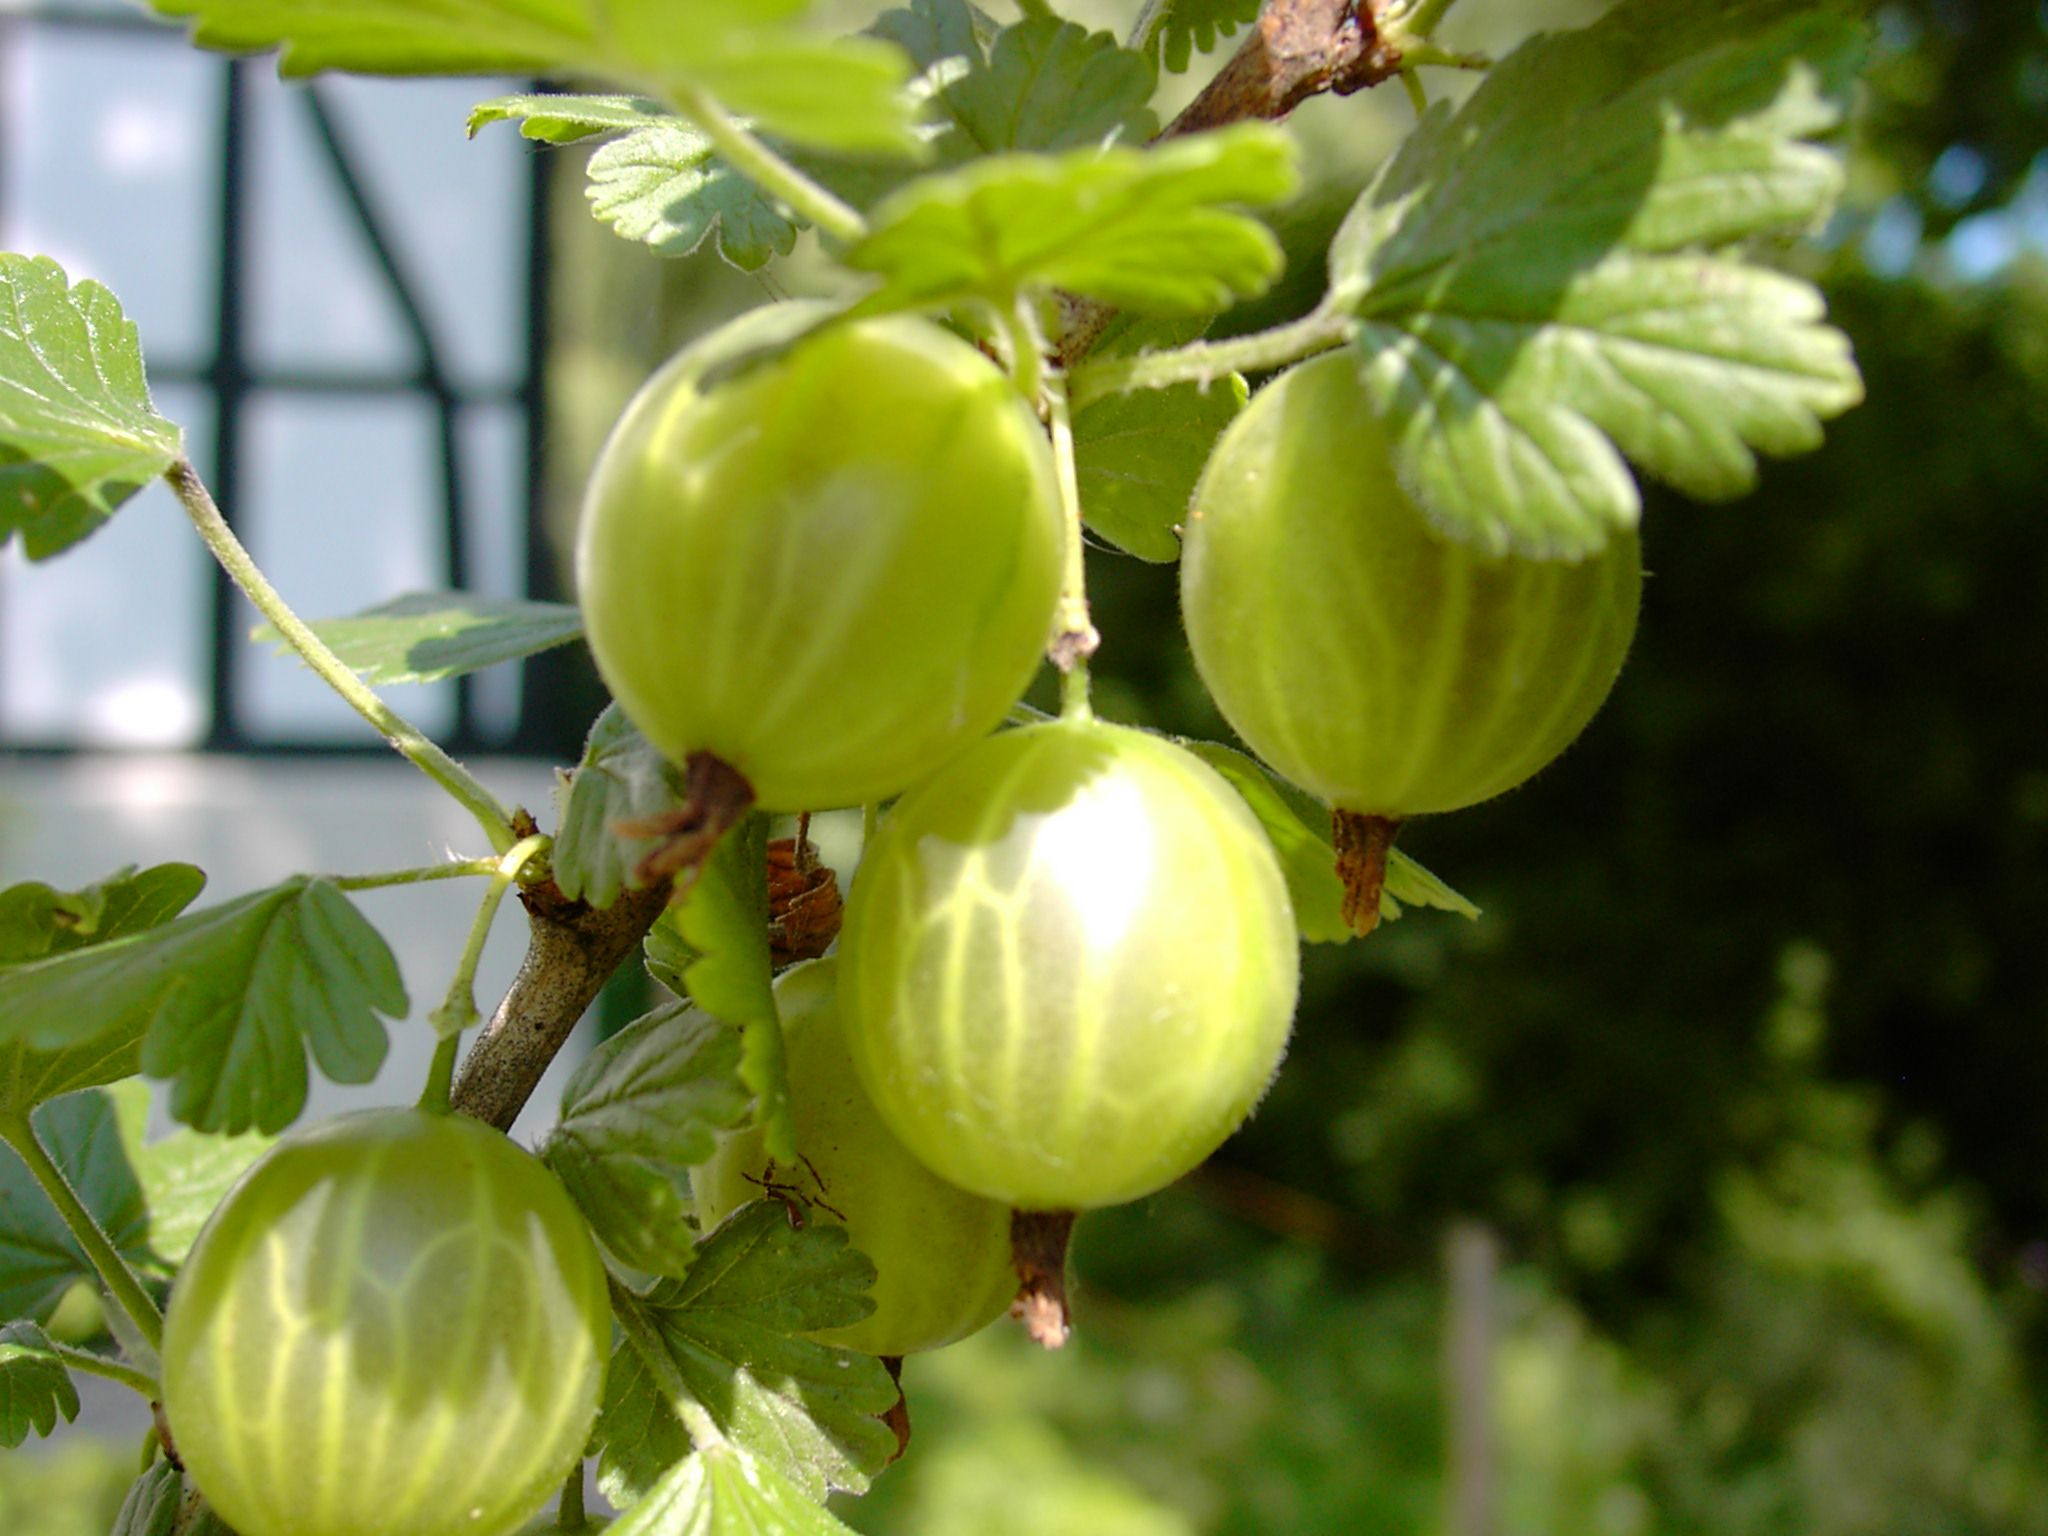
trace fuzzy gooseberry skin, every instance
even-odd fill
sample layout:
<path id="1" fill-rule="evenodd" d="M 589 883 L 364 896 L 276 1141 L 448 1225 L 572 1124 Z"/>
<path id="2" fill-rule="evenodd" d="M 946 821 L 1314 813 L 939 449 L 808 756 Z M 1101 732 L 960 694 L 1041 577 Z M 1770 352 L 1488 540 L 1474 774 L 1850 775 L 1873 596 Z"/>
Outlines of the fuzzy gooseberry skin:
<path id="1" fill-rule="evenodd" d="M 1005 732 L 979 744 L 898 804 L 858 869 L 841 938 L 841 999 L 854 1065 L 882 1117 L 920 1159 L 954 1184 L 1024 1210 L 1075 1210 L 1120 1203 L 1157 1190 L 1199 1164 L 1243 1121 L 1274 1077 L 1288 1037 L 1298 986 L 1298 947 L 1291 905 L 1272 847 L 1239 796 L 1208 766 L 1163 738 L 1091 721 L 1061 721 Z"/>
<path id="2" fill-rule="evenodd" d="M 579 599 L 599 670 L 630 718 L 674 762 L 706 750 L 744 775 L 767 810 L 823 809 L 890 797 L 996 725 L 1030 682 L 1052 628 L 1064 536 L 1048 439 L 1009 380 L 970 345 L 926 320 L 897 316 L 832 327 L 701 393 L 689 352 L 658 372 L 629 407 L 600 456 L 584 505 L 578 554 Z"/>
<path id="3" fill-rule="evenodd" d="M 1279 772 L 1342 810 L 1393 818 L 1461 809 L 1516 787 L 1558 756 L 1590 722 L 1612 687 L 1633 637 L 1642 582 L 1634 532 L 1616 532 L 1602 553 L 1576 564 L 1489 555 L 1437 535 L 1398 484 L 1385 436 L 1347 352 L 1294 367 L 1257 396 L 1220 441 L 1195 492 L 1182 558 L 1184 622 L 1201 678 L 1235 732 Z"/>
<path id="4" fill-rule="evenodd" d="M 811 1334 L 822 1342 L 881 1356 L 901 1356 L 942 1347 L 979 1330 L 1005 1311 L 1019 1286 L 1011 1258 L 1009 1208 L 946 1183 L 915 1158 L 884 1124 L 853 1070 L 837 1005 L 837 961 L 829 958 L 794 967 L 776 982 L 796 1143 L 809 1166 L 771 1168 L 763 1133 L 757 1129 L 726 1137 L 711 1160 L 691 1170 L 701 1223 L 708 1229 L 765 1192 L 757 1180 L 770 1177 L 802 1198 L 816 1197 L 835 1209 L 809 1205 L 806 1220 L 843 1221 L 851 1244 L 873 1260 L 878 1274 L 870 1292 L 876 1310 L 862 1322 Z"/>
<path id="5" fill-rule="evenodd" d="M 537 1160 L 479 1121 L 406 1109 L 344 1114 L 280 1141 L 233 1189 L 205 1226 L 171 1294 L 162 1353 L 165 1408 L 177 1448 L 198 1487 L 239 1536 L 504 1536 L 540 1512 L 584 1450 L 597 1409 L 611 1333 L 605 1274 L 587 1228 L 558 1182 Z"/>

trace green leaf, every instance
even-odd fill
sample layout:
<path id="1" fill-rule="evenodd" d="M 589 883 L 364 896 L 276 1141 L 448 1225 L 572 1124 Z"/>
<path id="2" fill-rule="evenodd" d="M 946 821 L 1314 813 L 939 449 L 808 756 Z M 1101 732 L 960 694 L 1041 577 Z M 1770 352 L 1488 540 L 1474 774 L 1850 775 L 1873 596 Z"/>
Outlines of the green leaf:
<path id="1" fill-rule="evenodd" d="M 565 1090 L 560 1121 L 542 1152 L 606 1246 L 626 1266 L 654 1275 L 682 1275 L 695 1256 L 694 1207 L 688 1168 L 712 1156 L 719 1133 L 739 1123 L 754 1097 L 740 1080 L 739 1032 L 680 1002 L 657 1009 L 598 1046 L 579 1067 Z"/>
<path id="2" fill-rule="evenodd" d="M 27 558 L 42 561 L 92 534 L 130 496 L 174 465 L 183 449 L 179 428 L 156 413 L 148 393 L 137 331 L 111 292 L 91 279 L 69 286 L 63 269 L 48 259 L 0 252 L 0 547 L 19 532 Z"/>
<path id="3" fill-rule="evenodd" d="M 912 154 L 918 148 L 901 88 L 907 71 L 901 53 L 871 39 L 830 40 L 790 30 L 785 24 L 809 9 L 809 0 L 496 0 L 351 0 L 149 0 L 159 14 L 195 19 L 194 38 L 200 45 L 237 52 L 281 47 L 281 72 L 292 77 L 333 69 L 375 74 L 500 74 L 598 77 L 660 98 L 699 88 L 793 141 L 835 149 Z"/>
<path id="4" fill-rule="evenodd" d="M 931 97 L 931 113 L 940 128 L 930 145 L 939 165 L 954 165 L 1005 151 L 1051 151 L 1096 147 L 1106 143 L 1145 144 L 1159 129 L 1149 104 L 1157 81 L 1150 57 L 1122 48 L 1113 36 L 1048 16 L 1029 17 L 1000 31 L 965 0 L 920 0 L 912 8 L 884 13 L 870 31 L 894 42 L 923 70 L 951 59 L 959 65 Z"/>
<path id="5" fill-rule="evenodd" d="M 744 270 L 757 270 L 775 255 L 790 253 L 802 222 L 714 154 L 709 138 L 689 120 L 644 97 L 517 95 L 482 103 L 470 115 L 471 134 L 489 122 L 517 118 L 524 136 L 558 145 L 621 132 L 628 136 L 603 146 L 589 161 L 586 194 L 595 216 L 625 238 L 649 245 L 658 255 L 675 258 L 691 255 L 715 234 L 722 257 Z"/>
<path id="6" fill-rule="evenodd" d="M 130 867 L 78 892 L 64 893 L 36 881 L 0 890 L 0 970 L 141 932 L 174 918 L 198 895 L 207 877 L 193 865 L 172 863 L 137 871 Z M 18 1114 L 70 1092 L 117 1081 L 140 1070 L 143 1020 L 132 1029 L 106 1034 L 57 1051 L 38 1051 L 18 1042 L 0 1044 L 0 1114 Z"/>
<path id="7" fill-rule="evenodd" d="M 662 103 L 647 97 L 619 94 L 513 94 L 488 100 L 472 108 L 466 130 L 472 139 L 484 126 L 501 121 L 515 121 L 523 138 L 553 145 L 563 145 L 595 137 L 629 132 L 655 121 L 683 121 Z"/>
<path id="8" fill-rule="evenodd" d="M 815 1503 L 831 1489 L 862 1490 L 895 1450 L 894 1434 L 877 1417 L 894 1404 L 898 1391 L 878 1359 L 794 1336 L 805 1331 L 848 1325 L 872 1312 L 873 1267 L 832 1223 L 793 1229 L 782 1206 L 766 1200 L 744 1207 L 705 1240 L 687 1276 L 661 1282 L 642 1303 L 655 1323 L 663 1349 L 689 1391 L 730 1441 L 784 1478 Z M 630 1341 L 614 1355 L 597 1432 L 601 1444 L 600 1487 L 623 1508 L 653 1488 L 691 1448 L 689 1437 Z"/>
<path id="9" fill-rule="evenodd" d="M 161 1456 L 143 1472 L 129 1490 L 117 1518 L 111 1536 L 235 1536 L 211 1509 L 201 1502 L 197 1489 L 187 1489 L 183 1474 Z"/>
<path id="10" fill-rule="evenodd" d="M 851 1536 L 850 1528 L 803 1495 L 767 1463 L 732 1445 L 713 1445 L 677 1462 L 611 1529 L 612 1536 L 771 1536 Z"/>
<path id="11" fill-rule="evenodd" d="M 599 149 L 590 159 L 586 192 L 593 214 L 623 237 L 643 243 L 664 257 L 689 256 L 715 235 L 721 256 L 742 270 L 757 270 L 777 255 L 787 255 L 795 246 L 799 223 L 779 204 L 713 154 L 709 138 L 684 120 L 673 119 L 649 125 Z"/>
<path id="12" fill-rule="evenodd" d="M 137 1148 L 132 1159 L 146 1199 L 150 1251 L 161 1266 L 174 1268 L 182 1264 L 207 1219 L 240 1176 L 274 1145 L 274 1138 L 260 1134 L 221 1136 L 181 1129 Z"/>
<path id="13" fill-rule="evenodd" d="M 847 264 L 885 279 L 863 308 L 936 307 L 979 297 L 1004 305 L 1026 290 L 1058 288 L 1147 313 L 1208 313 L 1264 291 L 1280 273 L 1283 256 L 1274 235 L 1238 205 L 1273 203 L 1292 196 L 1298 181 L 1293 144 L 1280 130 L 1263 124 L 1245 124 L 1144 149 L 1121 148 L 1050 155 L 1000 154 L 948 175 L 921 178 L 885 200 L 874 212 L 870 235 L 847 251 Z"/>
<path id="14" fill-rule="evenodd" d="M 767 817 L 755 812 L 723 838 L 673 913 L 677 935 L 696 955 L 682 977 L 692 1000 L 709 1015 L 743 1030 L 741 1078 L 755 1098 L 754 1122 L 763 1128 L 771 1157 L 793 1162 L 796 1153 L 794 1129 L 790 1114 L 780 1026 L 772 988 L 773 964 L 767 931 L 768 903 L 766 873 Z"/>
<path id="15" fill-rule="evenodd" d="M 1328 810 L 1312 797 L 1272 773 L 1248 755 L 1219 743 L 1173 738 L 1220 773 L 1240 793 L 1265 830 L 1278 856 L 1302 937 L 1310 943 L 1344 943 L 1355 937 L 1342 915 L 1344 892 L 1338 876 Z M 1390 853 L 1380 907 L 1382 921 L 1399 920 L 1403 903 L 1450 910 L 1475 921 L 1481 914 L 1476 906 L 1397 849 Z"/>
<path id="16" fill-rule="evenodd" d="M 318 621 L 310 627 L 348 666 L 378 685 L 437 682 L 537 654 L 582 638 L 581 614 L 573 605 L 489 598 L 455 591 L 407 594 L 353 616 Z M 281 652 L 290 649 L 274 628 L 266 623 L 252 631 L 251 639 L 275 643 Z"/>
<path id="17" fill-rule="evenodd" d="M 830 38 L 762 30 L 733 37 L 724 48 L 693 61 L 689 73 L 729 107 L 778 139 L 826 151 L 914 158 L 923 154 L 923 140 L 914 130 L 912 97 L 906 92 L 907 62 L 898 48 L 864 36 Z"/>
<path id="18" fill-rule="evenodd" d="M 48 1051 L 145 1028 L 142 1070 L 173 1081 L 172 1115 L 204 1131 L 279 1130 L 296 1118 L 306 1099 L 306 1049 L 332 1081 L 357 1084 L 374 1078 L 388 1044 L 378 1013 L 402 1018 L 408 1007 L 398 968 L 383 940 L 336 888 L 324 881 L 302 877 L 117 941 L 0 972 L 0 1042 L 17 1041 Z"/>
<path id="19" fill-rule="evenodd" d="M 159 1458 L 150 1465 L 131 1486 L 118 1513 L 112 1536 L 174 1536 L 184 1496 L 183 1475 L 166 1460 Z"/>
<path id="20" fill-rule="evenodd" d="M 1806 230 L 1832 207 L 1843 178 L 1837 156 L 1806 141 L 1841 123 L 1863 43 L 1859 21 L 1810 0 L 1739 0 L 1707 7 L 1676 0 L 1628 0 L 1589 29 L 1534 39 L 1493 71 L 1460 110 L 1433 109 L 1360 199 L 1331 250 L 1332 296 L 1357 317 L 1362 374 L 1389 428 L 1402 480 L 1441 529 L 1492 550 L 1571 559 L 1591 553 L 1640 517 L 1640 496 L 1622 455 L 1695 497 L 1727 499 L 1754 485 L 1757 453 L 1795 454 L 1819 443 L 1822 420 L 1856 404 L 1862 391 L 1846 339 L 1825 325 L 1817 289 L 1751 263 L 1736 242 Z"/>
<path id="21" fill-rule="evenodd" d="M 1220 39 L 1234 34 L 1239 26 L 1255 21 L 1262 0 L 1168 0 L 1165 22 L 1152 39 L 1166 69 L 1179 74 L 1187 69 L 1195 52 L 1206 54 L 1213 50 Z"/>
<path id="22" fill-rule="evenodd" d="M 205 873 L 191 864 L 169 863 L 140 870 L 131 865 L 80 891 L 65 893 L 39 882 L 27 882 L 0 891 L 0 967 L 16 965 L 79 949 L 154 927 L 173 918 L 194 900 L 205 884 Z"/>
<path id="23" fill-rule="evenodd" d="M 617 824 L 675 809 L 682 801 L 681 785 L 672 766 L 630 723 L 615 703 L 603 710 L 590 731 L 581 763 L 568 777 L 560 798 L 559 829 L 551 856 L 554 879 L 564 894 L 601 909 L 610 907 L 624 890 L 639 888 L 632 871 L 660 840 L 621 837 L 614 829 Z"/>
<path id="24" fill-rule="evenodd" d="M 1476 922 L 1483 913 L 1478 906 L 1407 855 L 1395 849 L 1389 856 L 1381 904 L 1383 917 L 1400 917 L 1400 902 L 1413 907 L 1448 911 Z"/>
<path id="25" fill-rule="evenodd" d="M 1074 417 L 1075 456 L 1083 511 L 1088 527 L 1125 551 L 1149 562 L 1176 561 L 1181 550 L 1177 530 L 1184 517 L 1197 480 L 1219 436 L 1244 406 L 1248 396 L 1244 380 L 1235 374 L 1207 389 L 1189 383 L 1168 389 L 1106 396 L 1083 407 Z"/>
<path id="26" fill-rule="evenodd" d="M 76 1420 L 80 1405 L 75 1385 L 60 1357 L 40 1328 L 31 1322 L 17 1321 L 0 1328 L 0 1448 L 14 1449 L 24 1443 L 31 1431 L 40 1437 L 50 1436 L 61 1416 L 66 1423 Z"/>
<path id="27" fill-rule="evenodd" d="M 31 1120 L 40 1142 L 117 1249 L 138 1267 L 159 1268 L 148 1245 L 148 1210 L 132 1163 L 147 1105 L 147 1089 L 132 1080 L 113 1090 L 98 1089 L 69 1096 L 38 1108 Z M 12 1148 L 0 1142 L 0 1314 L 46 1324 L 74 1282 L 94 1279 L 94 1272 L 30 1172 Z M 122 1114 L 124 1103 L 136 1112 Z"/>
<path id="28" fill-rule="evenodd" d="M 643 961 L 653 980 L 680 998 L 688 998 L 686 969 L 700 957 L 679 934 L 671 910 L 659 917 L 643 942 Z"/>

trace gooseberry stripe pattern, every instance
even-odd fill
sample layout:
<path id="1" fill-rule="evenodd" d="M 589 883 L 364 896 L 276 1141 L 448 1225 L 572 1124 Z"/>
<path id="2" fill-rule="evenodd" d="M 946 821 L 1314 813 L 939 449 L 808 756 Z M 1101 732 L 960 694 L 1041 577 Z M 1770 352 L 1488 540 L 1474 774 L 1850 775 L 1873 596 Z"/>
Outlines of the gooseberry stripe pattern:
<path id="1" fill-rule="evenodd" d="M 842 999 L 855 1066 L 883 1118 L 921 1160 L 961 1187 L 1028 1210 L 1082 1209 L 1137 1198 L 1181 1176 L 1215 1149 L 1261 1098 L 1283 1053 L 1299 978 L 1295 926 L 1284 883 L 1266 838 L 1233 789 L 1198 759 L 1158 737 L 1100 723 L 1065 721 L 1003 733 L 972 750 L 898 806 L 857 876 L 842 940 Z"/>
<path id="2" fill-rule="evenodd" d="M 425 1136 L 371 1137 L 338 1148 L 320 1135 L 285 1144 L 227 1199 L 181 1276 L 165 1336 L 166 1400 L 177 1444 L 201 1490 L 244 1536 L 442 1536 L 453 1528 L 488 1536 L 514 1529 L 543 1505 L 582 1449 L 596 1410 L 609 1323 L 602 1270 L 573 1210 L 543 1166 L 477 1123 L 444 1117 Z"/>
<path id="3" fill-rule="evenodd" d="M 1619 531 L 1601 553 L 1577 563 L 1494 556 L 1438 535 L 1397 483 L 1391 454 L 1348 355 L 1338 354 L 1299 366 L 1268 387 L 1227 431 L 1195 494 L 1182 580 L 1187 633 L 1203 680 L 1227 719 L 1249 746 L 1285 776 L 1342 810 L 1396 818 L 1463 808 L 1512 789 L 1549 763 L 1581 732 L 1611 689 L 1634 632 L 1641 582 L 1637 536 Z"/>

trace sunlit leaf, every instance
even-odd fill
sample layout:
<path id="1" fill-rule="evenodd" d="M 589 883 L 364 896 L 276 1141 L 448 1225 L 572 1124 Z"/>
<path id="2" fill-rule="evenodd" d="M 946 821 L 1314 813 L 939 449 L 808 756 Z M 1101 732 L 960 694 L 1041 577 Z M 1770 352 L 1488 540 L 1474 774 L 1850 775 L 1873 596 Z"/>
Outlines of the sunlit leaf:
<path id="1" fill-rule="evenodd" d="M 831 1489 L 862 1490 L 895 1450 L 894 1435 L 877 1417 L 897 1401 L 897 1387 L 877 1359 L 799 1337 L 810 1330 L 848 1325 L 872 1312 L 873 1266 L 845 1243 L 844 1229 L 824 1222 L 795 1230 L 778 1202 L 759 1202 L 743 1208 L 706 1239 L 686 1277 L 660 1283 L 643 1303 L 659 1335 L 662 1351 L 696 1402 L 708 1411 L 727 1440 L 773 1469 L 814 1502 Z M 631 1341 L 614 1355 L 599 1425 L 601 1487 L 622 1507 L 648 1492 L 691 1448 L 690 1438 Z"/>
<path id="2" fill-rule="evenodd" d="M 171 467 L 183 449 L 179 428 L 156 413 L 148 392 L 137 331 L 112 293 L 91 279 L 69 284 L 62 269 L 50 259 L 0 252 L 0 547 L 18 533 L 28 559 L 41 560 L 68 548 L 94 531 L 130 496 Z"/>
<path id="3" fill-rule="evenodd" d="M 1703 7 L 1681 0 L 1628 0 L 1586 30 L 1536 38 L 1494 69 L 1461 109 L 1435 108 L 1361 197 L 1330 252 L 1334 297 L 1360 321 L 1356 342 L 1364 379 L 1392 434 L 1401 480 L 1440 528 L 1488 549 L 1580 558 L 1638 519 L 1641 498 L 1622 456 L 1694 496 L 1725 499 L 1754 485 L 1757 453 L 1794 454 L 1819 444 L 1822 422 L 1862 397 L 1847 340 L 1823 323 L 1823 301 L 1814 286 L 1761 268 L 1736 243 L 1752 237 L 1802 231 L 1826 215 L 1843 183 L 1839 157 L 1808 141 L 1840 125 L 1863 44 L 1863 26 L 1847 9 L 1800 0 L 1743 0 Z"/>

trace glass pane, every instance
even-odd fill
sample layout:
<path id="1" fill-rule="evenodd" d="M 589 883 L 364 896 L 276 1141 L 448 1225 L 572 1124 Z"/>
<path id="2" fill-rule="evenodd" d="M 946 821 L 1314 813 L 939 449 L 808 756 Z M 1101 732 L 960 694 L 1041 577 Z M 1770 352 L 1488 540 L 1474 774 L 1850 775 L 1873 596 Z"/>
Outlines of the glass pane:
<path id="1" fill-rule="evenodd" d="M 471 590 L 498 597 L 525 596 L 525 551 L 527 438 L 520 410 L 510 406 L 470 406 L 459 417 L 458 441 L 465 475 L 467 549 Z M 476 730 L 489 741 L 506 741 L 516 732 L 521 694 L 521 668 L 508 664 L 476 674 L 472 699 Z"/>
<path id="2" fill-rule="evenodd" d="M 446 585 L 438 437 L 431 407 L 424 396 L 346 397 L 257 394 L 247 414 L 239 531 L 260 565 L 296 610 L 308 619 L 346 615 L 410 592 Z M 236 701 L 245 729 L 256 740 L 369 741 L 365 724 L 294 658 L 245 652 L 237 668 Z M 453 719 L 453 685 L 385 689 L 392 704 L 429 732 L 446 731 Z M 249 628 L 259 622 L 252 608 L 237 604 Z"/>
<path id="3" fill-rule="evenodd" d="M 463 387 L 510 386 L 523 377 L 529 193 L 527 158 L 530 152 L 511 125 L 497 125 L 471 141 L 465 134 L 466 115 L 475 103 L 522 87 L 519 82 L 482 80 L 394 81 L 339 77 L 323 87 L 345 141 L 427 318 L 451 380 Z"/>
<path id="4" fill-rule="evenodd" d="M 306 87 L 285 85 L 266 71 L 254 76 L 246 122 L 249 141 L 251 227 L 247 252 L 248 350 L 259 369 L 377 370 L 409 375 L 422 361 L 372 250 L 348 206 L 300 96 Z"/>
<path id="5" fill-rule="evenodd" d="M 15 26 L 0 57 L 0 247 L 52 256 L 75 278 L 91 276 L 109 285 L 138 324 L 146 354 L 159 367 L 200 365 L 212 352 L 216 249 L 213 233 L 219 194 L 217 131 L 223 65 L 181 45 L 175 37 L 53 26 Z"/>
<path id="6" fill-rule="evenodd" d="M 12 745 L 173 748 L 197 744 L 209 727 L 209 624 L 212 563 L 168 488 L 156 482 L 120 508 L 110 522 L 82 544 L 37 566 L 26 563 L 15 540 L 0 557 L 0 742 Z M 169 385 L 155 391 L 159 409 L 186 428 L 189 452 L 201 463 L 211 455 L 212 410 L 203 391 Z"/>

